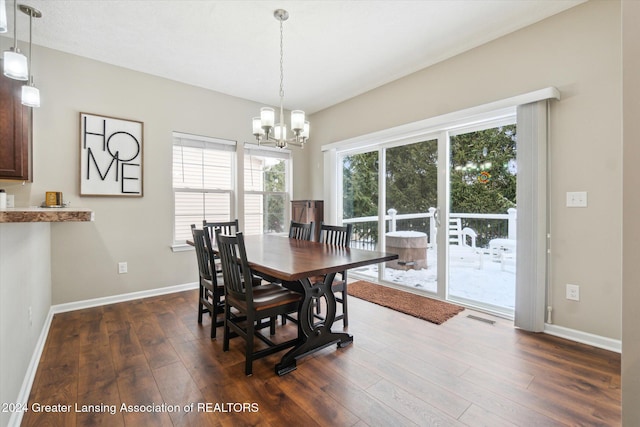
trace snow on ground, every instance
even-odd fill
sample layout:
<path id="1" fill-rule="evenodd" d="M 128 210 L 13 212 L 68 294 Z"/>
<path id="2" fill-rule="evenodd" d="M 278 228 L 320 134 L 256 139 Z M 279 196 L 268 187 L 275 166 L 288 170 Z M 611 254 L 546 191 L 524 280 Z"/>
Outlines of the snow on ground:
<path id="1" fill-rule="evenodd" d="M 481 264 L 478 258 L 470 259 L 456 258 L 452 251 L 451 256 L 449 287 L 449 295 L 509 309 L 514 309 L 515 299 L 515 273 L 514 260 L 506 260 L 504 265 L 498 260 L 493 260 L 490 254 L 483 254 Z M 398 285 L 410 287 L 425 291 L 436 292 L 437 269 L 436 264 L 437 255 L 434 249 L 429 248 L 427 252 L 427 269 L 412 270 L 400 270 L 385 268 L 385 280 Z M 374 265 L 351 270 L 376 280 L 378 276 L 378 266 Z"/>

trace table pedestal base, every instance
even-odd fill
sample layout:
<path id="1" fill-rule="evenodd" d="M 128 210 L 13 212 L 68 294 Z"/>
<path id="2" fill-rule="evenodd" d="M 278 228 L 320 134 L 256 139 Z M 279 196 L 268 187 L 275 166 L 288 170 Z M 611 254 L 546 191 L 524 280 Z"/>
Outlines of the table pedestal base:
<path id="1" fill-rule="evenodd" d="M 294 283 L 291 287 L 299 289 L 301 284 L 305 295 L 298 311 L 298 332 L 301 343 L 284 355 L 280 363 L 276 364 L 275 371 L 278 375 L 283 375 L 296 369 L 296 359 L 335 343 L 340 349 L 349 345 L 353 342 L 353 336 L 343 332 L 332 332 L 330 327 L 334 324 L 336 309 L 336 301 L 331 286 L 336 273 L 326 275 L 323 283 L 312 284 L 308 278 L 302 279 L 298 283 Z M 324 321 L 315 323 L 314 311 L 315 305 L 321 298 L 325 298 L 327 311 Z"/>

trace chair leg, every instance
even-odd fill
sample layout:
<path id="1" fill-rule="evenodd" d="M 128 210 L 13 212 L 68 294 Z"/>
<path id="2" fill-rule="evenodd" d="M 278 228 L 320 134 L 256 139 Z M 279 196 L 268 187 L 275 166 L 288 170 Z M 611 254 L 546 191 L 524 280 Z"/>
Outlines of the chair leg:
<path id="1" fill-rule="evenodd" d="M 204 297 L 204 288 L 201 284 L 199 287 L 198 308 L 198 323 L 200 324 L 202 323 L 203 305 L 202 300 Z"/>
<path id="2" fill-rule="evenodd" d="M 342 293 L 342 299 L 343 319 L 343 327 L 347 328 L 348 324 L 348 316 L 347 295 L 347 285 L 345 282 L 344 287 Z"/>
<path id="3" fill-rule="evenodd" d="M 210 336 L 211 340 L 216 338 L 217 320 L 219 314 L 219 304 L 215 297 L 213 299 L 213 308 L 212 312 L 211 329 Z"/>
<path id="4" fill-rule="evenodd" d="M 228 324 L 230 316 L 230 311 L 228 307 L 225 311 L 224 320 L 223 346 L 223 351 L 229 351 L 230 329 L 229 325 Z"/>
<path id="5" fill-rule="evenodd" d="M 245 358 L 245 374 L 250 377 L 252 374 L 253 350 L 254 332 L 254 328 L 255 324 L 253 319 L 249 319 L 249 316 L 247 319 L 247 330 Z"/>

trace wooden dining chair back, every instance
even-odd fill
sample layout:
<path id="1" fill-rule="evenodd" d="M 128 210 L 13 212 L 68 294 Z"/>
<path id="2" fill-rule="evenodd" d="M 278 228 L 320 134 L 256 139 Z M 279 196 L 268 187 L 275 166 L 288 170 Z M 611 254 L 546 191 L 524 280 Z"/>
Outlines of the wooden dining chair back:
<path id="1" fill-rule="evenodd" d="M 321 224 L 319 241 L 322 243 L 343 247 L 350 247 L 350 242 L 352 231 L 352 224 L 348 224 L 343 226 L 326 225 L 323 221 Z"/>
<path id="2" fill-rule="evenodd" d="M 328 225 L 322 222 L 320 226 L 319 242 L 330 245 L 342 247 L 350 247 L 352 231 L 352 224 L 347 224 L 342 226 Z M 344 328 L 348 326 L 347 284 L 347 270 L 337 273 L 332 284 L 332 289 L 336 297 L 336 301 L 342 305 L 342 313 L 335 317 L 336 321 L 342 319 Z M 316 306 L 316 317 L 323 319 L 321 315 L 321 308 L 318 303 Z"/>
<path id="3" fill-rule="evenodd" d="M 208 231 L 211 241 L 215 242 L 215 230 L 218 229 L 225 235 L 233 235 L 240 231 L 238 219 L 230 221 L 211 221 L 203 220 L 203 228 Z"/>
<path id="4" fill-rule="evenodd" d="M 314 232 L 314 222 L 306 223 L 302 223 L 291 221 L 289 232 L 289 238 L 301 240 L 306 240 L 310 241 L 313 240 Z"/>
<path id="5" fill-rule="evenodd" d="M 228 351 L 231 331 L 244 338 L 246 343 L 245 356 L 245 375 L 251 375 L 253 361 L 293 346 L 298 343 L 298 337 L 277 344 L 259 331 L 269 325 L 271 334 L 275 335 L 275 320 L 277 316 L 297 312 L 302 298 L 301 294 L 289 290 L 277 284 L 267 284 L 259 286 L 251 286 L 253 274 L 248 263 L 243 233 L 239 232 L 234 235 L 224 235 L 217 229 L 216 234 L 217 247 L 220 255 L 225 291 L 225 299 L 227 306 L 224 322 L 224 337 L 223 350 Z M 266 343 L 268 347 L 258 350 L 254 350 L 254 337 Z M 236 312 L 232 317 L 231 313 L 232 309 Z M 263 322 L 263 319 L 269 319 L 268 323 Z"/>
<path id="6" fill-rule="evenodd" d="M 223 325 L 224 319 L 222 318 L 218 319 L 218 315 L 224 314 L 224 289 L 218 281 L 218 273 L 216 270 L 214 257 L 211 249 L 209 236 L 206 230 L 202 229 L 196 229 L 195 224 L 191 226 L 194 245 L 197 259 L 199 274 L 198 324 L 202 324 L 203 314 L 210 314 L 211 318 L 211 325 L 210 338 L 216 338 L 216 328 Z"/>

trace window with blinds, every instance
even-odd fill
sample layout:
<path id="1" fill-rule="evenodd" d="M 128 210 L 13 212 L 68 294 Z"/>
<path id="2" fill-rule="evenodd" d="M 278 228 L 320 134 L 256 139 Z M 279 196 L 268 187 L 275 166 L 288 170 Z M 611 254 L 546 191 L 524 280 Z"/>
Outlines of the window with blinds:
<path id="1" fill-rule="evenodd" d="M 186 240 L 191 238 L 191 223 L 201 227 L 203 220 L 212 221 L 228 221 L 234 217 L 232 210 L 234 205 L 234 171 L 236 142 L 232 141 L 173 132 L 173 182 L 174 204 L 174 245 L 184 244 Z"/>
<path id="2" fill-rule="evenodd" d="M 289 214 L 291 163 L 290 150 L 276 149 L 249 144 L 245 144 L 244 153 L 244 230 L 246 234 L 279 233 L 288 231 Z"/>

